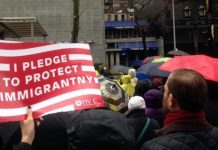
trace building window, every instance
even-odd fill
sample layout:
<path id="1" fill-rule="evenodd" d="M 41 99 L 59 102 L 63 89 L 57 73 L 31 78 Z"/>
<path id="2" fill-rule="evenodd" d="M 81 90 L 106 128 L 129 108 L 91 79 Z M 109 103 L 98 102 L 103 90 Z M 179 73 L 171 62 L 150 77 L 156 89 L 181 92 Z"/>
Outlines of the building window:
<path id="1" fill-rule="evenodd" d="M 130 14 L 129 17 L 130 20 L 133 20 L 134 19 L 133 14 Z"/>
<path id="2" fill-rule="evenodd" d="M 105 6 L 105 10 L 108 10 L 109 8 L 109 6 Z"/>
<path id="3" fill-rule="evenodd" d="M 113 38 L 113 31 L 109 30 L 106 30 L 105 35 L 106 38 Z"/>
<path id="4" fill-rule="evenodd" d="M 123 13 L 121 16 L 121 21 L 124 21 L 125 19 L 125 15 Z"/>
<path id="5" fill-rule="evenodd" d="M 111 21 L 111 15 L 107 15 L 107 21 Z"/>
<path id="6" fill-rule="evenodd" d="M 128 38 L 128 30 L 124 29 L 125 30 L 121 30 L 121 38 Z"/>
<path id="7" fill-rule="evenodd" d="M 113 7 L 116 11 L 116 9 L 119 9 L 120 5 L 121 4 L 116 4 L 118 3 L 114 4 L 113 3 Z"/>
<path id="8" fill-rule="evenodd" d="M 107 49 L 108 47 L 110 49 L 115 48 L 115 43 L 108 43 L 107 45 Z"/>
<path id="9" fill-rule="evenodd" d="M 115 15 L 114 18 L 115 21 L 118 21 L 118 15 Z"/>

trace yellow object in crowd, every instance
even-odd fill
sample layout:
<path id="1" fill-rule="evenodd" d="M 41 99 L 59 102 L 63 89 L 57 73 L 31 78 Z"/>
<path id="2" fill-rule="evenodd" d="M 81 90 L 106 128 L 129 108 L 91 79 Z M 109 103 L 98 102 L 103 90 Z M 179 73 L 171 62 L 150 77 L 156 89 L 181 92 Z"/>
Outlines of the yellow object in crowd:
<path id="1" fill-rule="evenodd" d="M 132 82 L 131 83 L 131 79 L 130 75 L 126 75 L 122 76 L 122 85 L 121 86 L 126 92 L 129 97 L 132 97 L 135 91 L 135 86 L 136 84 Z"/>

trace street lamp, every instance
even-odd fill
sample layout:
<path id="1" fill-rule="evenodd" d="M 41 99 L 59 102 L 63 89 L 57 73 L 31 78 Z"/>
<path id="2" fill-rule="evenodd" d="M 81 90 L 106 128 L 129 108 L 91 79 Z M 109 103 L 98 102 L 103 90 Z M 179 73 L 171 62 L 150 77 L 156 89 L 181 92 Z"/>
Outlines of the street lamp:
<path id="1" fill-rule="evenodd" d="M 189 18 L 192 20 L 188 23 L 190 23 L 194 25 L 194 41 L 195 53 L 198 54 L 198 33 L 197 26 L 200 22 L 200 24 L 204 24 L 203 20 L 202 22 L 203 17 L 207 16 L 206 15 L 206 10 L 204 5 L 200 5 L 198 8 L 198 17 L 194 17 L 193 19 L 192 15 L 192 11 L 190 7 L 189 6 L 185 6 L 183 10 L 183 14 L 185 18 Z"/>
<path id="2" fill-rule="evenodd" d="M 191 10 L 189 6 L 185 6 L 183 11 L 184 17 L 191 17 Z"/>
<path id="3" fill-rule="evenodd" d="M 205 5 L 200 5 L 198 8 L 198 13 L 199 17 L 205 17 L 206 15 L 206 10 L 204 6 Z M 192 13 L 192 11 L 190 7 L 189 6 L 185 6 L 183 11 L 184 17 L 191 17 Z"/>
<path id="4" fill-rule="evenodd" d="M 206 15 L 206 10 L 204 6 L 205 5 L 200 5 L 198 9 L 198 15 L 201 17 L 205 17 Z"/>

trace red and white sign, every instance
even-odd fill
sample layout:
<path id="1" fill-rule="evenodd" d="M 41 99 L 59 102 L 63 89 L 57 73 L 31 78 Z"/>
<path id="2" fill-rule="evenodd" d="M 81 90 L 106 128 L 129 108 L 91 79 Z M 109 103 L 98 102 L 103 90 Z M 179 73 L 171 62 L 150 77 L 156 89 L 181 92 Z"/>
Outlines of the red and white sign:
<path id="1" fill-rule="evenodd" d="M 104 105 L 100 90 L 100 86 L 97 80 L 91 54 L 90 49 L 88 44 L 46 43 L 36 43 L 10 42 L 0 41 L 0 122 L 23 120 L 25 118 L 27 106 L 31 105 L 34 118 L 47 114 L 62 111 L 76 110 L 103 107 Z"/>

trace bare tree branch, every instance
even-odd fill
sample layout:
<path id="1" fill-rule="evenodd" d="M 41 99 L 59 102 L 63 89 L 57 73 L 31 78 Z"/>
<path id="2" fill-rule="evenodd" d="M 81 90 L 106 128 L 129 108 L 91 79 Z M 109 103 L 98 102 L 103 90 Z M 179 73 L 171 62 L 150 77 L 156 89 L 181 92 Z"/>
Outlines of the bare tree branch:
<path id="1" fill-rule="evenodd" d="M 170 3 L 171 5 L 171 0 L 168 0 L 167 3 L 167 5 L 158 13 L 157 13 L 155 17 L 154 16 L 150 23 L 151 24 L 153 24 L 160 16 L 164 14 L 164 12 L 168 10 L 169 8 Z"/>
<path id="2" fill-rule="evenodd" d="M 145 8 L 145 6 L 149 5 L 150 4 L 152 0 L 148 0 L 148 2 L 144 3 L 144 0 L 139 1 L 137 4 L 139 4 L 137 5 L 141 7 L 139 9 L 135 6 L 134 5 L 134 10 L 138 12 L 139 12 Z"/>

